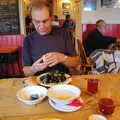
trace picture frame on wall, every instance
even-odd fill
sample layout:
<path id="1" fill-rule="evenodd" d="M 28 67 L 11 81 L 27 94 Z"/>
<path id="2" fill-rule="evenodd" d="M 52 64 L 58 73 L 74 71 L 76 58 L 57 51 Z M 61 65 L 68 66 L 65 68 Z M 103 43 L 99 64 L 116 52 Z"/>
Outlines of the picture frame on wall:
<path id="1" fill-rule="evenodd" d="M 112 8 L 120 8 L 120 2 L 117 0 L 101 0 L 101 7 Z"/>
<path id="2" fill-rule="evenodd" d="M 70 13 L 70 9 L 71 5 L 70 3 L 62 3 L 63 15 L 65 15 Z"/>

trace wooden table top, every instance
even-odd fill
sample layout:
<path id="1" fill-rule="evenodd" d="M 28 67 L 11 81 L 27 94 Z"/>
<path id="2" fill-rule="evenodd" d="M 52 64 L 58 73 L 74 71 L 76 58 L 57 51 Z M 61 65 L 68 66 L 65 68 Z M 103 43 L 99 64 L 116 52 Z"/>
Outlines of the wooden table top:
<path id="1" fill-rule="evenodd" d="M 19 50 L 19 47 L 13 46 L 11 47 L 0 47 L 0 53 L 5 53 L 3 54 L 7 53 L 11 53 L 15 52 Z"/>
<path id="2" fill-rule="evenodd" d="M 110 120 L 120 120 L 120 91 L 119 93 L 120 85 L 120 74 L 102 74 L 100 75 L 95 75 L 97 76 L 89 75 L 80 75 L 72 76 L 72 80 L 71 84 L 76 86 L 80 88 L 82 91 L 82 92 L 81 96 L 84 102 L 85 106 L 79 110 L 75 112 L 67 113 L 59 112 L 55 110 L 48 104 L 48 100 L 47 99 L 38 105 L 30 106 L 25 105 L 16 99 L 16 94 L 20 89 L 24 87 L 23 82 L 24 79 L 22 78 L 2 79 L 0 81 L 0 120 L 38 120 L 36 119 L 41 118 L 48 117 L 53 118 L 53 117 L 62 119 L 63 120 L 88 120 L 88 117 L 93 114 L 100 114 L 98 107 L 98 103 L 99 99 L 105 97 L 109 97 L 113 99 L 116 105 L 116 107 L 114 112 L 112 115 L 104 116 Z M 100 87 L 99 85 L 99 90 L 96 95 L 92 96 L 90 96 L 87 92 L 87 80 L 88 78 L 92 78 L 95 77 L 99 79 Z"/>

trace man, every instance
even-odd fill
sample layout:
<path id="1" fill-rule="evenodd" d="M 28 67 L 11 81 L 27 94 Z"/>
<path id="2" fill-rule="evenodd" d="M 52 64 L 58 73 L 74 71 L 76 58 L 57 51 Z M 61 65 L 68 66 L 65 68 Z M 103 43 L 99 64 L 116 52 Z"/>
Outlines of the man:
<path id="1" fill-rule="evenodd" d="M 65 16 L 67 17 L 66 18 L 63 24 L 63 28 L 65 28 L 74 29 L 75 27 L 75 25 L 71 19 L 69 14 Z"/>
<path id="2" fill-rule="evenodd" d="M 35 74 L 39 74 L 50 71 L 55 70 L 57 70 L 65 72 L 69 72 L 68 68 L 75 68 L 80 65 L 79 59 L 78 58 L 74 56 L 74 50 L 72 44 L 72 42 L 69 36 L 69 34 L 66 30 L 59 28 L 53 28 L 52 25 L 52 14 L 50 6 L 46 4 L 44 4 L 40 3 L 42 4 L 33 5 L 31 11 L 32 21 L 35 27 L 36 31 L 27 36 L 24 41 L 23 54 L 23 62 L 24 66 L 23 69 L 25 76 L 33 75 Z"/>
<path id="3" fill-rule="evenodd" d="M 55 26 L 60 27 L 60 22 L 59 24 L 58 16 L 56 15 L 53 16 L 52 25 Z"/>
<path id="4" fill-rule="evenodd" d="M 96 24 L 96 28 L 89 34 L 84 42 L 84 45 L 87 56 L 88 56 L 94 51 L 97 49 L 106 49 L 113 43 L 120 41 L 120 39 L 114 38 L 116 37 L 104 36 L 105 28 L 105 24 L 104 20 L 101 19 L 97 21 Z"/>
<path id="5" fill-rule="evenodd" d="M 73 41 L 74 46 L 75 44 L 75 40 L 74 35 L 75 35 L 74 31 L 75 29 L 75 25 L 71 18 L 69 14 L 68 15 L 67 13 L 66 18 L 64 22 L 62 27 L 65 28 L 67 28 L 70 33 L 70 36 Z"/>

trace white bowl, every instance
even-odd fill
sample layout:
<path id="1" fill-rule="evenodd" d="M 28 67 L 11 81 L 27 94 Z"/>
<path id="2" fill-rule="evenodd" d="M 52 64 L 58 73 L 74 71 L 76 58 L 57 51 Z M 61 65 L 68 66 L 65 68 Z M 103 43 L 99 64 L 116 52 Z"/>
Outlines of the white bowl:
<path id="1" fill-rule="evenodd" d="M 107 120 L 104 116 L 95 114 L 94 114 L 90 116 L 88 120 Z"/>
<path id="2" fill-rule="evenodd" d="M 48 90 L 48 95 L 49 99 L 50 99 L 57 104 L 59 104 L 63 105 L 68 104 L 73 100 L 79 97 L 81 92 L 80 89 L 72 85 L 67 85 L 63 84 L 65 85 L 56 85 L 52 87 Z"/>
<path id="3" fill-rule="evenodd" d="M 32 86 L 28 86 L 24 88 L 17 92 L 17 99 L 24 103 L 24 104 L 31 105 L 37 104 L 41 102 L 47 95 L 47 89 L 41 86 L 34 85 Z M 38 99 L 36 99 L 32 100 L 31 97 L 33 95 L 37 95 L 38 97 Z"/>

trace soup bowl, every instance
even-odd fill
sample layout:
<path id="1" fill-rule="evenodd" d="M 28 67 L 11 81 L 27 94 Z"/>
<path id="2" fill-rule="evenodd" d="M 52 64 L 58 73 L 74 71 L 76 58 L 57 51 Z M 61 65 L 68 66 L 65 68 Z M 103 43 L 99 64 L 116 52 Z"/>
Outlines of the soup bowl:
<path id="1" fill-rule="evenodd" d="M 48 95 L 49 99 L 50 99 L 55 103 L 61 105 L 63 105 L 71 103 L 71 102 L 79 97 L 81 93 L 80 89 L 75 86 L 71 85 L 67 85 L 63 84 L 64 85 L 56 85 L 52 87 L 48 90 Z"/>

